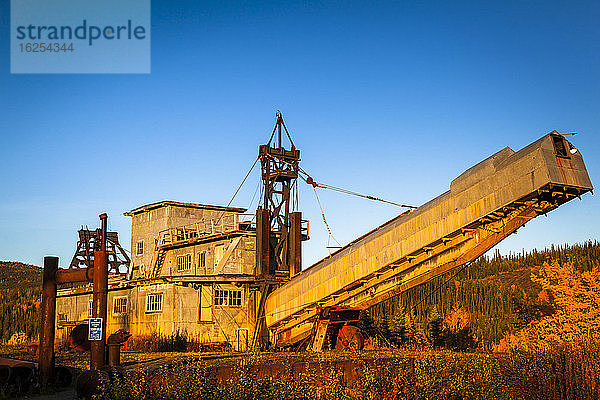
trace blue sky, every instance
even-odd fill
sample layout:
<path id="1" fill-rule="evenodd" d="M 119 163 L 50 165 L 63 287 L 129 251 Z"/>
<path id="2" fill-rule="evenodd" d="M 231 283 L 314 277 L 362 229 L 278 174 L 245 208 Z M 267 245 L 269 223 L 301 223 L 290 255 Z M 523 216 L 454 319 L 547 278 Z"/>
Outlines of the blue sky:
<path id="1" fill-rule="evenodd" d="M 109 228 L 120 231 L 121 241 L 129 248 L 130 220 L 121 213 L 140 205 L 164 199 L 225 205 L 257 155 L 258 145 L 267 140 L 279 108 L 303 157 L 302 166 L 320 181 L 400 202 L 419 205 L 447 190 L 452 179 L 474 164 L 506 146 L 517 150 L 552 130 L 580 133 L 571 139 L 584 156 L 593 183 L 599 182 L 600 138 L 600 3 L 591 1 L 467 2 L 220 2 L 152 1 L 152 66 L 148 75 L 10 75 L 8 1 L 0 1 L 0 259 L 40 264 L 44 255 L 55 254 L 67 265 L 75 249 L 76 232 L 81 225 L 98 226 L 98 213 L 109 212 Z M 588 194 L 529 224 L 498 247 L 504 252 L 599 238 L 600 200 Z M 320 196 L 335 237 L 344 244 L 399 213 L 398 208 L 322 191 Z M 326 255 L 327 235 L 311 190 L 301 186 L 300 208 L 311 221 L 311 240 L 305 244 L 305 266 Z M 258 183 L 257 169 L 232 204 L 247 208 Z"/>

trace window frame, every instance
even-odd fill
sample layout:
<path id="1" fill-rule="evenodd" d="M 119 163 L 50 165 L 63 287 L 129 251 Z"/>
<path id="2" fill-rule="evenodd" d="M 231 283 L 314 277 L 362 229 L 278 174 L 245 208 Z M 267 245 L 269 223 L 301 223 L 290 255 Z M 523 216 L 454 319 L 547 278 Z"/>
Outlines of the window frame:
<path id="1" fill-rule="evenodd" d="M 143 255 L 144 253 L 144 240 L 142 239 L 143 240 L 138 240 L 136 243 L 136 255 Z"/>
<path id="2" fill-rule="evenodd" d="M 146 300 L 145 313 L 148 314 L 155 313 L 159 313 L 163 311 L 164 297 L 164 292 L 154 292 L 146 294 Z M 149 300 L 152 298 L 154 300 Z M 155 305 L 158 304 L 158 307 Z"/>
<path id="3" fill-rule="evenodd" d="M 242 305 L 243 294 L 241 289 L 237 289 L 233 290 L 229 290 L 229 306 L 234 307 L 241 307 Z M 234 296 L 234 294 L 238 295 L 240 296 Z"/>
<path id="4" fill-rule="evenodd" d="M 229 295 L 228 294 L 228 290 L 216 289 L 214 291 L 214 305 L 219 306 L 228 306 Z"/>
<path id="5" fill-rule="evenodd" d="M 563 137 L 554 135 L 552 136 L 553 140 L 554 151 L 556 156 L 562 158 L 570 158 L 569 151 L 566 141 Z"/>
<path id="6" fill-rule="evenodd" d="M 113 315 L 122 315 L 127 314 L 128 310 L 128 297 L 126 296 L 119 296 L 113 298 L 113 305 L 112 309 Z M 125 309 L 121 311 L 117 311 L 117 302 L 120 300 L 124 300 L 124 304 L 120 304 L 120 309 L 123 308 Z"/>
<path id="7" fill-rule="evenodd" d="M 176 256 L 176 270 L 178 273 L 183 272 L 188 272 L 192 270 L 193 266 L 192 253 L 187 253 L 189 254 L 180 255 Z M 185 259 L 186 260 L 187 268 L 180 268 L 180 260 L 184 260 Z"/>
<path id="8" fill-rule="evenodd" d="M 243 304 L 243 289 L 214 289 L 214 306 L 233 307 L 241 307 Z M 233 295 L 236 294 L 236 296 Z"/>

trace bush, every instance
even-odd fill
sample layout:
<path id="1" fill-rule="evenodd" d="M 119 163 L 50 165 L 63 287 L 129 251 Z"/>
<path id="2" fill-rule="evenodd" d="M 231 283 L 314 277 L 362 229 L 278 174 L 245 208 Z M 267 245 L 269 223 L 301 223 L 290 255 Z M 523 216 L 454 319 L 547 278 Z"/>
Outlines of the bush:
<path id="1" fill-rule="evenodd" d="M 287 364 L 284 357 L 278 357 L 278 364 L 263 364 L 259 366 L 251 360 L 244 360 L 224 371 L 200 362 L 182 363 L 162 368 L 154 373 L 135 372 L 120 380 L 105 383 L 101 399 L 208 399 L 359 399 L 462 400 L 481 399 L 584 400 L 600 398 L 600 343 L 587 343 L 550 352 L 513 352 L 502 354 L 439 352 L 423 352 L 414 357 L 397 352 L 388 358 L 348 360 L 343 365 L 330 362 L 293 364 L 294 354 L 285 354 L 290 358 Z"/>

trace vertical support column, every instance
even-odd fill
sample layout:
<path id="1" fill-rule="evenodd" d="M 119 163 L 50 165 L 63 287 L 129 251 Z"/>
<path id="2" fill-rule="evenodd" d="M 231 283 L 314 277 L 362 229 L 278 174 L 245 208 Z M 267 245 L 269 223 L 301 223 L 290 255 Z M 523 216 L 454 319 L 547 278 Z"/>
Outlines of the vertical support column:
<path id="1" fill-rule="evenodd" d="M 252 342 L 252 351 L 264 350 L 267 348 L 268 342 L 268 333 L 265 316 L 265 307 L 266 299 L 271 290 L 271 284 L 267 283 L 262 283 L 258 292 L 254 292 L 261 296 L 259 302 L 255 316 L 255 327 Z"/>
<path id="2" fill-rule="evenodd" d="M 256 212 L 256 275 L 268 275 L 270 272 L 270 241 L 269 210 L 261 208 L 258 208 Z"/>
<path id="3" fill-rule="evenodd" d="M 302 266 L 302 258 L 301 251 L 302 241 L 301 224 L 302 216 L 301 212 L 294 212 L 290 214 L 289 250 L 290 276 L 291 278 L 301 272 Z"/>
<path id="4" fill-rule="evenodd" d="M 44 266 L 42 284 L 41 316 L 40 323 L 40 336 L 38 360 L 39 364 L 40 383 L 43 388 L 54 381 L 55 355 L 54 350 L 56 302 L 57 285 L 55 276 L 58 269 L 59 257 L 47 256 L 44 259 Z"/>
<path id="5" fill-rule="evenodd" d="M 99 216 L 102 222 L 101 251 L 94 251 L 94 268 L 93 291 L 93 305 L 92 314 L 93 318 L 102 318 L 102 331 L 101 340 L 91 340 L 91 353 L 90 370 L 96 370 L 102 367 L 106 364 L 105 353 L 107 314 L 108 273 L 108 267 L 106 253 L 106 249 L 107 215 L 103 214 Z"/>

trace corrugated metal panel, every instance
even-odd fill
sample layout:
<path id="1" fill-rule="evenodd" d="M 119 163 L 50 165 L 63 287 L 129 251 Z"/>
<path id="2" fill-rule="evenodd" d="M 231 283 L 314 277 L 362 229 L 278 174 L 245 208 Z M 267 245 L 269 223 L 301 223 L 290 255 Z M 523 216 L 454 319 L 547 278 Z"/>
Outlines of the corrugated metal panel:
<path id="1" fill-rule="evenodd" d="M 585 191 L 593 189 L 580 153 L 564 158 L 555 157 L 551 135 L 547 135 L 516 153 L 507 148 L 467 171 L 453 182 L 450 190 L 408 214 L 398 216 L 309 268 L 271 294 L 266 300 L 266 317 L 268 326 L 272 326 L 304 308 L 322 299 L 408 255 L 467 226 L 475 221 L 548 185 L 568 185 Z M 427 264 L 418 268 L 433 268 L 436 266 Z"/>

